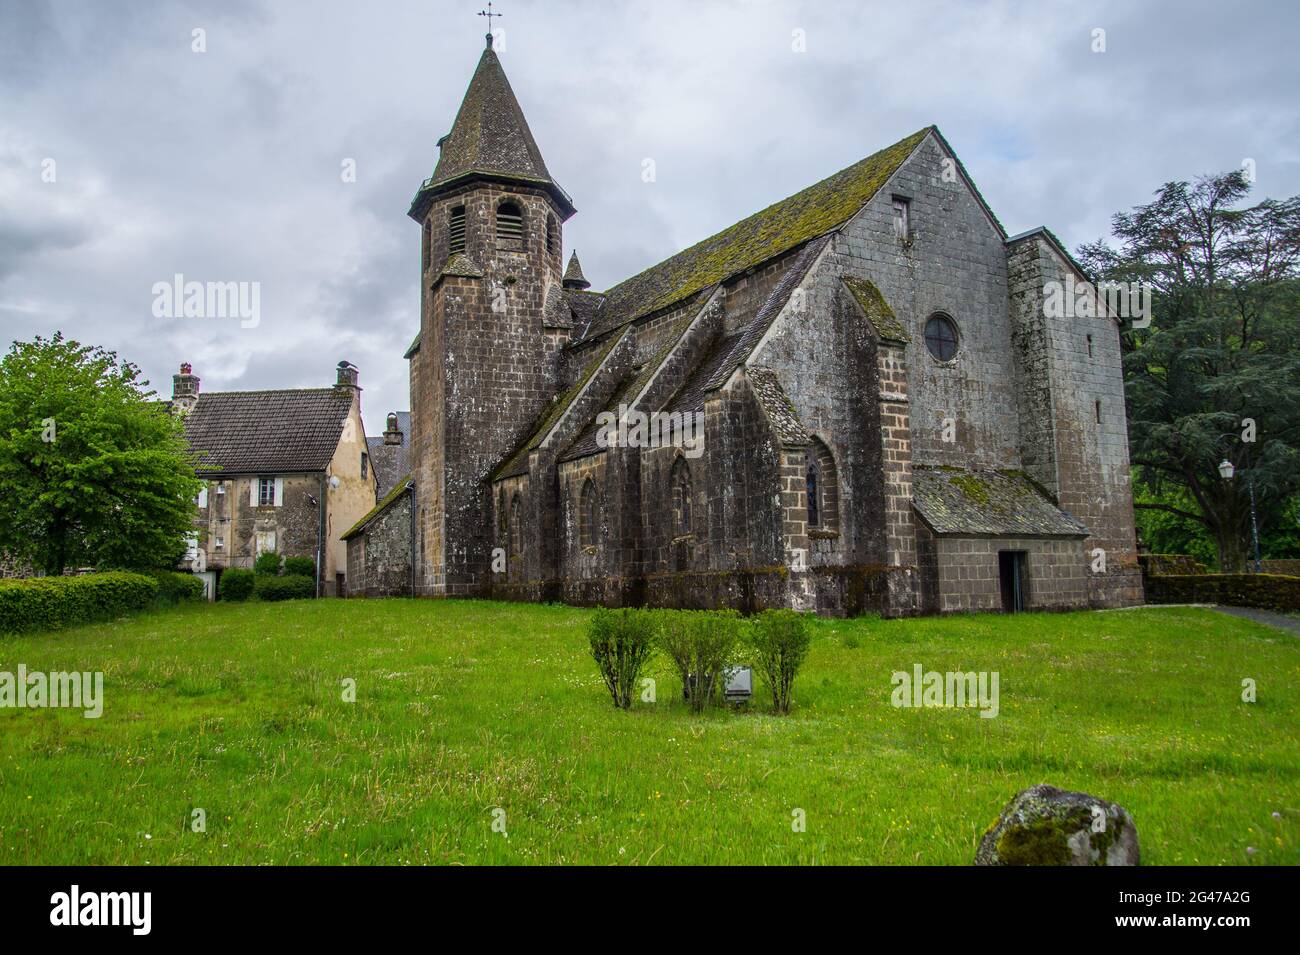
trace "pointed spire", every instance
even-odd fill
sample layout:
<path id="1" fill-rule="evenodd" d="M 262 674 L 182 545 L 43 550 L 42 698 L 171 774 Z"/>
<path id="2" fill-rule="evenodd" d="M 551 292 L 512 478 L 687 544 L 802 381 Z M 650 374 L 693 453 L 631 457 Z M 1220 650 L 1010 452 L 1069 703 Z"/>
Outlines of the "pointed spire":
<path id="1" fill-rule="evenodd" d="M 590 287 L 591 283 L 585 279 L 575 250 L 572 254 L 562 279 L 562 284 L 565 289 L 584 290 Z"/>
<path id="2" fill-rule="evenodd" d="M 426 201 L 436 194 L 476 177 L 525 183 L 546 189 L 555 200 L 566 220 L 575 211 L 568 196 L 552 179 L 492 44 L 491 33 L 469 85 L 450 132 L 439 141 L 440 154 L 433 176 L 423 184 L 412 206 L 411 215 L 418 219 Z"/>

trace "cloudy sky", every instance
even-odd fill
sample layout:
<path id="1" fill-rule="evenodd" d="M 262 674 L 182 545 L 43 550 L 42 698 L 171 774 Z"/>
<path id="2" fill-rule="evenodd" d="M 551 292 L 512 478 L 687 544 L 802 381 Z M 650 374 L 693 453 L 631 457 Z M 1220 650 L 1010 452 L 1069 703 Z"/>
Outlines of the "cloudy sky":
<path id="1" fill-rule="evenodd" d="M 418 327 L 418 227 L 404 215 L 419 182 L 433 172 L 436 139 L 447 132 L 484 43 L 480 0 L 189 0 L 1 0 L 0 5 L 0 327 L 5 341 L 61 330 L 135 360 L 164 394 L 179 361 L 192 361 L 206 391 L 329 384 L 341 357 L 359 365 L 369 432 L 382 431 L 384 411 L 408 406 L 404 350 Z M 1073 248 L 1106 234 L 1111 213 L 1144 201 L 1160 183 L 1255 162 L 1258 198 L 1300 193 L 1299 5 L 1290 2 L 932 3 L 919 2 L 579 2 L 503 0 L 501 58 L 552 173 L 580 210 L 564 229 L 566 250 L 577 247 L 588 277 L 599 290 L 930 123 L 940 126 L 1010 233 L 1046 223 Z M 260 321 L 155 317 L 153 285 L 178 273 L 190 280 L 260 282 Z M 655 161 L 656 181 L 641 180 L 646 158 Z M 347 160 L 355 163 L 355 182 L 341 175 Z"/>

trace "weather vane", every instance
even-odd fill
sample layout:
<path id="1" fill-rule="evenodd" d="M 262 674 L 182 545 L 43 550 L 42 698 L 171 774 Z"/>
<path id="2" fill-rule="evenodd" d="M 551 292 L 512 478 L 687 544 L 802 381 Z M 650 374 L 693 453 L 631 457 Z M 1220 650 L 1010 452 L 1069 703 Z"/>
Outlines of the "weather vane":
<path id="1" fill-rule="evenodd" d="M 495 17 L 499 18 L 503 15 L 492 12 L 492 5 L 491 0 L 489 0 L 487 10 L 479 12 L 477 15 L 487 17 L 488 19 L 488 30 L 487 37 L 489 47 L 492 43 L 492 18 Z"/>

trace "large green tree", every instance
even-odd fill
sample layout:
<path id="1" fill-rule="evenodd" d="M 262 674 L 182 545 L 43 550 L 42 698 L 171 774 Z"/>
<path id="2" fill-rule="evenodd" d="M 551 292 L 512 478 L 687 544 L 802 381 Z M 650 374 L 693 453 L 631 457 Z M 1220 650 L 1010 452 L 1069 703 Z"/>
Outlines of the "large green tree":
<path id="1" fill-rule="evenodd" d="M 53 338 L 14 343 L 0 362 L 0 554 L 53 575 L 70 566 L 142 568 L 170 566 L 182 555 L 194 516 L 194 503 L 199 487 L 180 423 L 148 390 L 138 368 L 109 351 L 67 340 L 58 332 Z"/>
<path id="2" fill-rule="evenodd" d="M 1150 495 L 1139 495 L 1137 506 L 1178 516 L 1203 526 L 1215 543 L 1221 570 L 1244 569 L 1251 535 L 1251 489 L 1261 535 L 1278 529 L 1300 487 L 1300 208 L 1300 197 L 1246 204 L 1251 185 L 1240 171 L 1161 186 L 1152 202 L 1113 216 L 1112 229 L 1117 245 L 1100 242 L 1081 249 L 1081 262 L 1101 279 L 1147 283 L 1153 291 L 1151 326 L 1126 328 L 1124 365 L 1133 462 Z M 1217 469 L 1225 458 L 1235 466 L 1235 477 L 1225 481 Z"/>

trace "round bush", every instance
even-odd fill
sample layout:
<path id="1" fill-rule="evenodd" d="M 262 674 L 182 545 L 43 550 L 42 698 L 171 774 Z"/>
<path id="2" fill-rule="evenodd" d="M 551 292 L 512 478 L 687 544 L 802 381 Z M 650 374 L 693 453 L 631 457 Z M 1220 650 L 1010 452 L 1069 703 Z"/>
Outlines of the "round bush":
<path id="1" fill-rule="evenodd" d="M 275 575 L 279 574 L 280 570 L 281 559 L 278 553 L 268 551 L 261 554 L 256 558 L 253 568 L 254 573 L 260 575 Z"/>
<path id="2" fill-rule="evenodd" d="M 292 556 L 284 558 L 283 569 L 284 575 L 298 575 L 310 577 L 314 579 L 316 575 L 316 566 L 313 558 L 305 556 Z"/>
<path id="3" fill-rule="evenodd" d="M 255 576 L 251 570 L 236 568 L 229 568 L 222 573 L 219 580 L 218 595 L 220 600 L 235 601 L 247 600 L 254 590 Z"/>
<path id="4" fill-rule="evenodd" d="M 293 574 L 276 577 L 261 575 L 257 577 L 254 592 L 258 599 L 266 601 L 279 601 L 293 599 L 307 599 L 315 596 L 315 580 L 304 575 Z"/>

